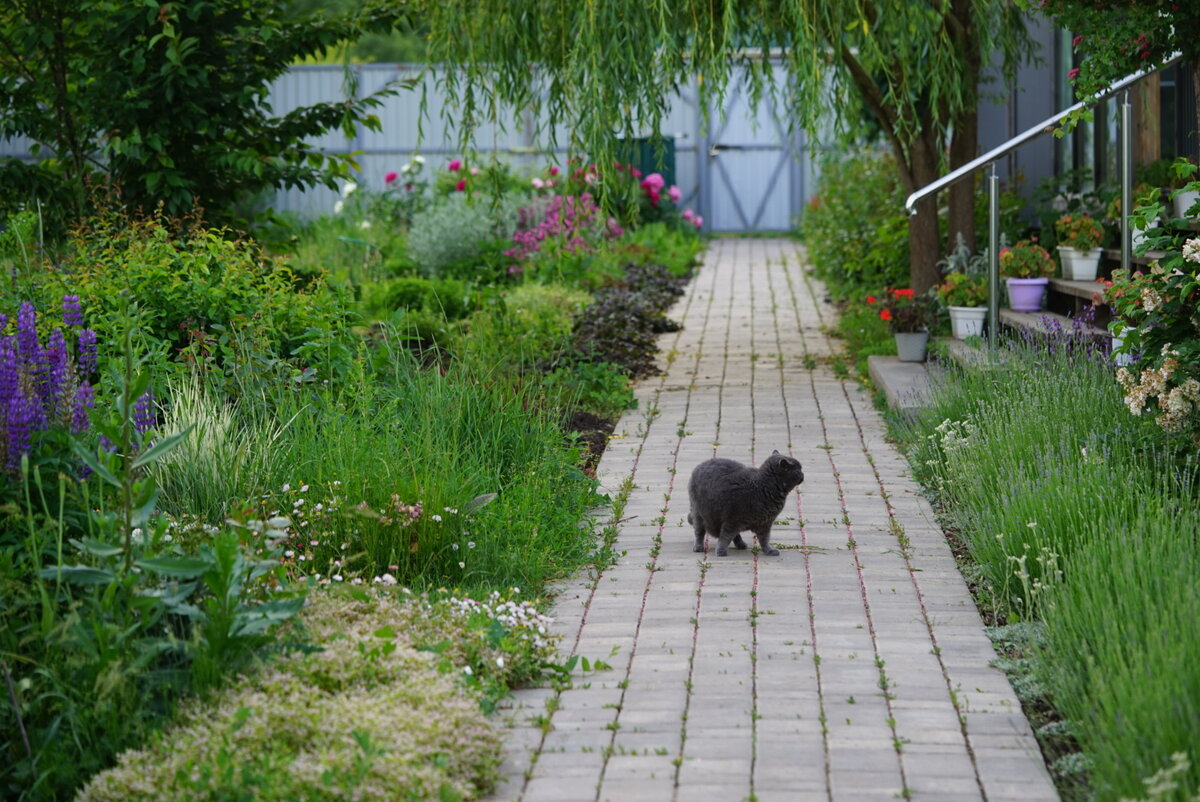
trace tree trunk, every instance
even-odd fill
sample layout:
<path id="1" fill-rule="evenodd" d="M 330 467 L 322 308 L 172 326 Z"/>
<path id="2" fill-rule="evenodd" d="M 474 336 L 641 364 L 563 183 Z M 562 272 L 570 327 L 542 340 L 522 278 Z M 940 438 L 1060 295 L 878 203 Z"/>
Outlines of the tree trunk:
<path id="1" fill-rule="evenodd" d="M 941 243 L 938 221 L 937 196 L 933 195 L 916 204 L 916 214 L 909 217 L 910 287 L 922 294 L 940 282 L 940 274 L 936 263 L 940 259 Z M 910 193 L 928 185 L 939 178 L 941 140 L 932 125 L 925 125 L 909 145 L 902 164 L 902 173 Z"/>
<path id="2" fill-rule="evenodd" d="M 951 171 L 973 160 L 978 152 L 978 110 L 977 93 L 982 67 L 979 38 L 974 31 L 974 3 L 970 0 L 953 0 L 950 10 L 951 18 L 948 28 L 954 38 L 964 70 L 962 86 L 969 96 L 951 121 L 952 131 L 949 147 L 949 167 Z M 973 175 L 949 187 L 948 229 L 946 233 L 947 253 L 955 247 L 960 233 L 968 248 L 974 250 L 976 237 L 974 209 L 977 183 Z"/>
<path id="3" fill-rule="evenodd" d="M 976 238 L 975 216 L 974 212 L 977 186 L 975 175 L 954 183 L 949 189 L 948 229 L 946 241 L 947 253 L 954 249 L 959 233 L 967 247 L 974 251 Z M 949 148 L 949 169 L 953 170 L 971 161 L 977 155 L 978 125 L 978 115 L 974 109 L 964 109 L 956 118 Z"/>

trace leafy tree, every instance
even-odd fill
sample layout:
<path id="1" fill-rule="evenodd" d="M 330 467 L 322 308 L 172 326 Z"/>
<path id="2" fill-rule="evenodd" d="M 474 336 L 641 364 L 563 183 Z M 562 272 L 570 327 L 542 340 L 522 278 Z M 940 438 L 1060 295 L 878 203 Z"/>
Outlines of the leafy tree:
<path id="1" fill-rule="evenodd" d="M 446 80 L 464 124 L 462 135 L 509 103 L 571 129 L 572 147 L 606 162 L 614 154 L 613 134 L 659 129 L 669 96 L 681 85 L 697 80 L 704 107 L 723 96 L 735 66 L 746 69 L 753 98 L 778 87 L 791 103 L 792 123 L 814 133 L 832 117 L 840 134 L 851 136 L 862 128 L 859 110 L 865 102 L 893 149 L 903 186 L 912 192 L 976 155 L 978 87 L 990 53 L 998 52 L 1000 73 L 1009 75 L 1031 47 L 1021 14 L 1006 0 L 842 0 L 812 3 L 753 0 L 609 0 L 603 3 L 560 0 L 515 4 L 509 0 L 441 0 L 424 8 L 430 29 L 430 59 L 461 65 Z M 929 199 L 910 223 L 911 286 L 922 290 L 937 282 L 940 249 L 936 200 Z M 950 239 L 960 232 L 973 241 L 972 185 L 967 181 L 951 189 Z M 789 76 L 785 86 L 774 87 L 771 64 L 761 56 L 779 47 Z"/>
<path id="2" fill-rule="evenodd" d="M 1190 0 L 1025 0 L 1026 4 L 1034 5 L 1074 35 L 1073 44 L 1079 55 L 1078 65 L 1070 74 L 1077 96 L 1082 100 L 1091 99 L 1114 81 L 1139 70 L 1156 66 L 1175 52 L 1182 52 L 1191 69 L 1191 78 L 1196 94 L 1200 98 L 1200 40 L 1195 36 L 1200 27 L 1200 3 Z M 1196 109 L 1196 126 L 1200 131 L 1200 104 Z"/>
<path id="3" fill-rule="evenodd" d="M 327 154 L 308 143 L 332 128 L 362 125 L 377 129 L 378 120 L 368 112 L 394 87 L 368 97 L 313 105 L 276 117 L 268 105 L 268 85 L 295 60 L 371 30 L 388 30 L 403 13 L 374 0 L 352 14 L 294 13 L 286 0 L 141 0 L 11 0 L 0 8 L 0 92 L 8 101 L 0 106 L 0 137 L 29 136 L 45 159 L 31 163 L 14 158 L 0 160 L 0 209 L 37 200 L 68 218 L 85 211 L 87 184 L 106 184 L 118 190 L 128 206 L 149 209 L 161 203 L 169 215 L 189 213 L 196 202 L 218 221 L 236 218 L 236 206 L 267 190 L 331 183 L 353 163 L 352 157 Z"/>

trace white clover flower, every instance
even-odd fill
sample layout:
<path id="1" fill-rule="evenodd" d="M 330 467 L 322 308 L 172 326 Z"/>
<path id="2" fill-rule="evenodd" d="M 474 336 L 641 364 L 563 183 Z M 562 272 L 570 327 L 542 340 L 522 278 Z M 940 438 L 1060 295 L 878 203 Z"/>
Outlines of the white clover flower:
<path id="1" fill-rule="evenodd" d="M 443 520 L 441 516 L 436 514 L 433 514 L 429 516 L 432 520 L 436 522 L 440 522 Z"/>
<path id="2" fill-rule="evenodd" d="M 468 541 L 468 549 L 473 549 L 476 547 L 476 543 L 473 541 Z"/>
<path id="3" fill-rule="evenodd" d="M 458 564 L 460 569 L 465 569 L 465 562 L 461 561 Z"/>
<path id="4" fill-rule="evenodd" d="M 335 581 L 339 582 L 343 581 L 343 577 L 339 574 L 334 574 L 336 575 L 332 575 L 331 579 Z"/>
<path id="5" fill-rule="evenodd" d="M 396 585 L 398 581 L 392 574 L 388 573 L 384 573 L 379 579 L 383 585 L 393 586 Z"/>
<path id="6" fill-rule="evenodd" d="M 341 188 L 341 194 L 342 198 L 347 198 L 357 190 L 357 184 L 354 182 L 348 182 Z"/>
<path id="7" fill-rule="evenodd" d="M 452 543 L 452 550 L 457 551 L 459 550 L 459 545 L 458 543 L 454 543 L 453 545 Z"/>

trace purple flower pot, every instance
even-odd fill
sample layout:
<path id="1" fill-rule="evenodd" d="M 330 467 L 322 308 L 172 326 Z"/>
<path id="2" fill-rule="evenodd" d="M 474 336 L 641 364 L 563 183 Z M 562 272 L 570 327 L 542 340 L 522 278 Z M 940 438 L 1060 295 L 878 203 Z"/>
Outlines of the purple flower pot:
<path id="1" fill-rule="evenodd" d="M 1006 281 L 1009 293 L 1010 307 L 1013 311 L 1022 312 L 1035 312 L 1042 309 L 1046 288 L 1048 284 L 1048 278 L 1007 278 Z"/>

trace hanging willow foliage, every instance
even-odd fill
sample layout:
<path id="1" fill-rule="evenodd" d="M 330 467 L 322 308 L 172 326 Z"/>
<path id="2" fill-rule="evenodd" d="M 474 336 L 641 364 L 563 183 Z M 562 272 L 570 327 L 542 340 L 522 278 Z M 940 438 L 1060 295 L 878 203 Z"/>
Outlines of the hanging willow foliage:
<path id="1" fill-rule="evenodd" d="M 830 130 L 844 138 L 862 132 L 864 124 L 878 125 L 896 153 L 902 181 L 910 191 L 936 178 L 947 166 L 947 143 L 952 131 L 975 119 L 979 80 L 988 60 L 980 54 L 998 54 L 995 68 L 1010 75 L 1029 46 L 1022 17 L 1009 0 L 440 0 L 424 9 L 430 29 L 430 59 L 448 66 L 443 76 L 464 145 L 482 123 L 499 121 L 514 108 L 558 145 L 565 130 L 569 149 L 605 164 L 616 154 L 617 138 L 660 133 L 670 99 L 681 87 L 696 86 L 702 109 L 720 108 L 735 71 L 741 71 L 753 101 L 772 91 L 790 115 L 783 123 L 814 135 Z M 928 223 L 914 227 L 915 239 L 925 238 L 921 258 L 932 268 L 938 252 L 936 220 L 931 241 Z M 777 82 L 772 58 L 786 66 L 784 80 Z"/>

